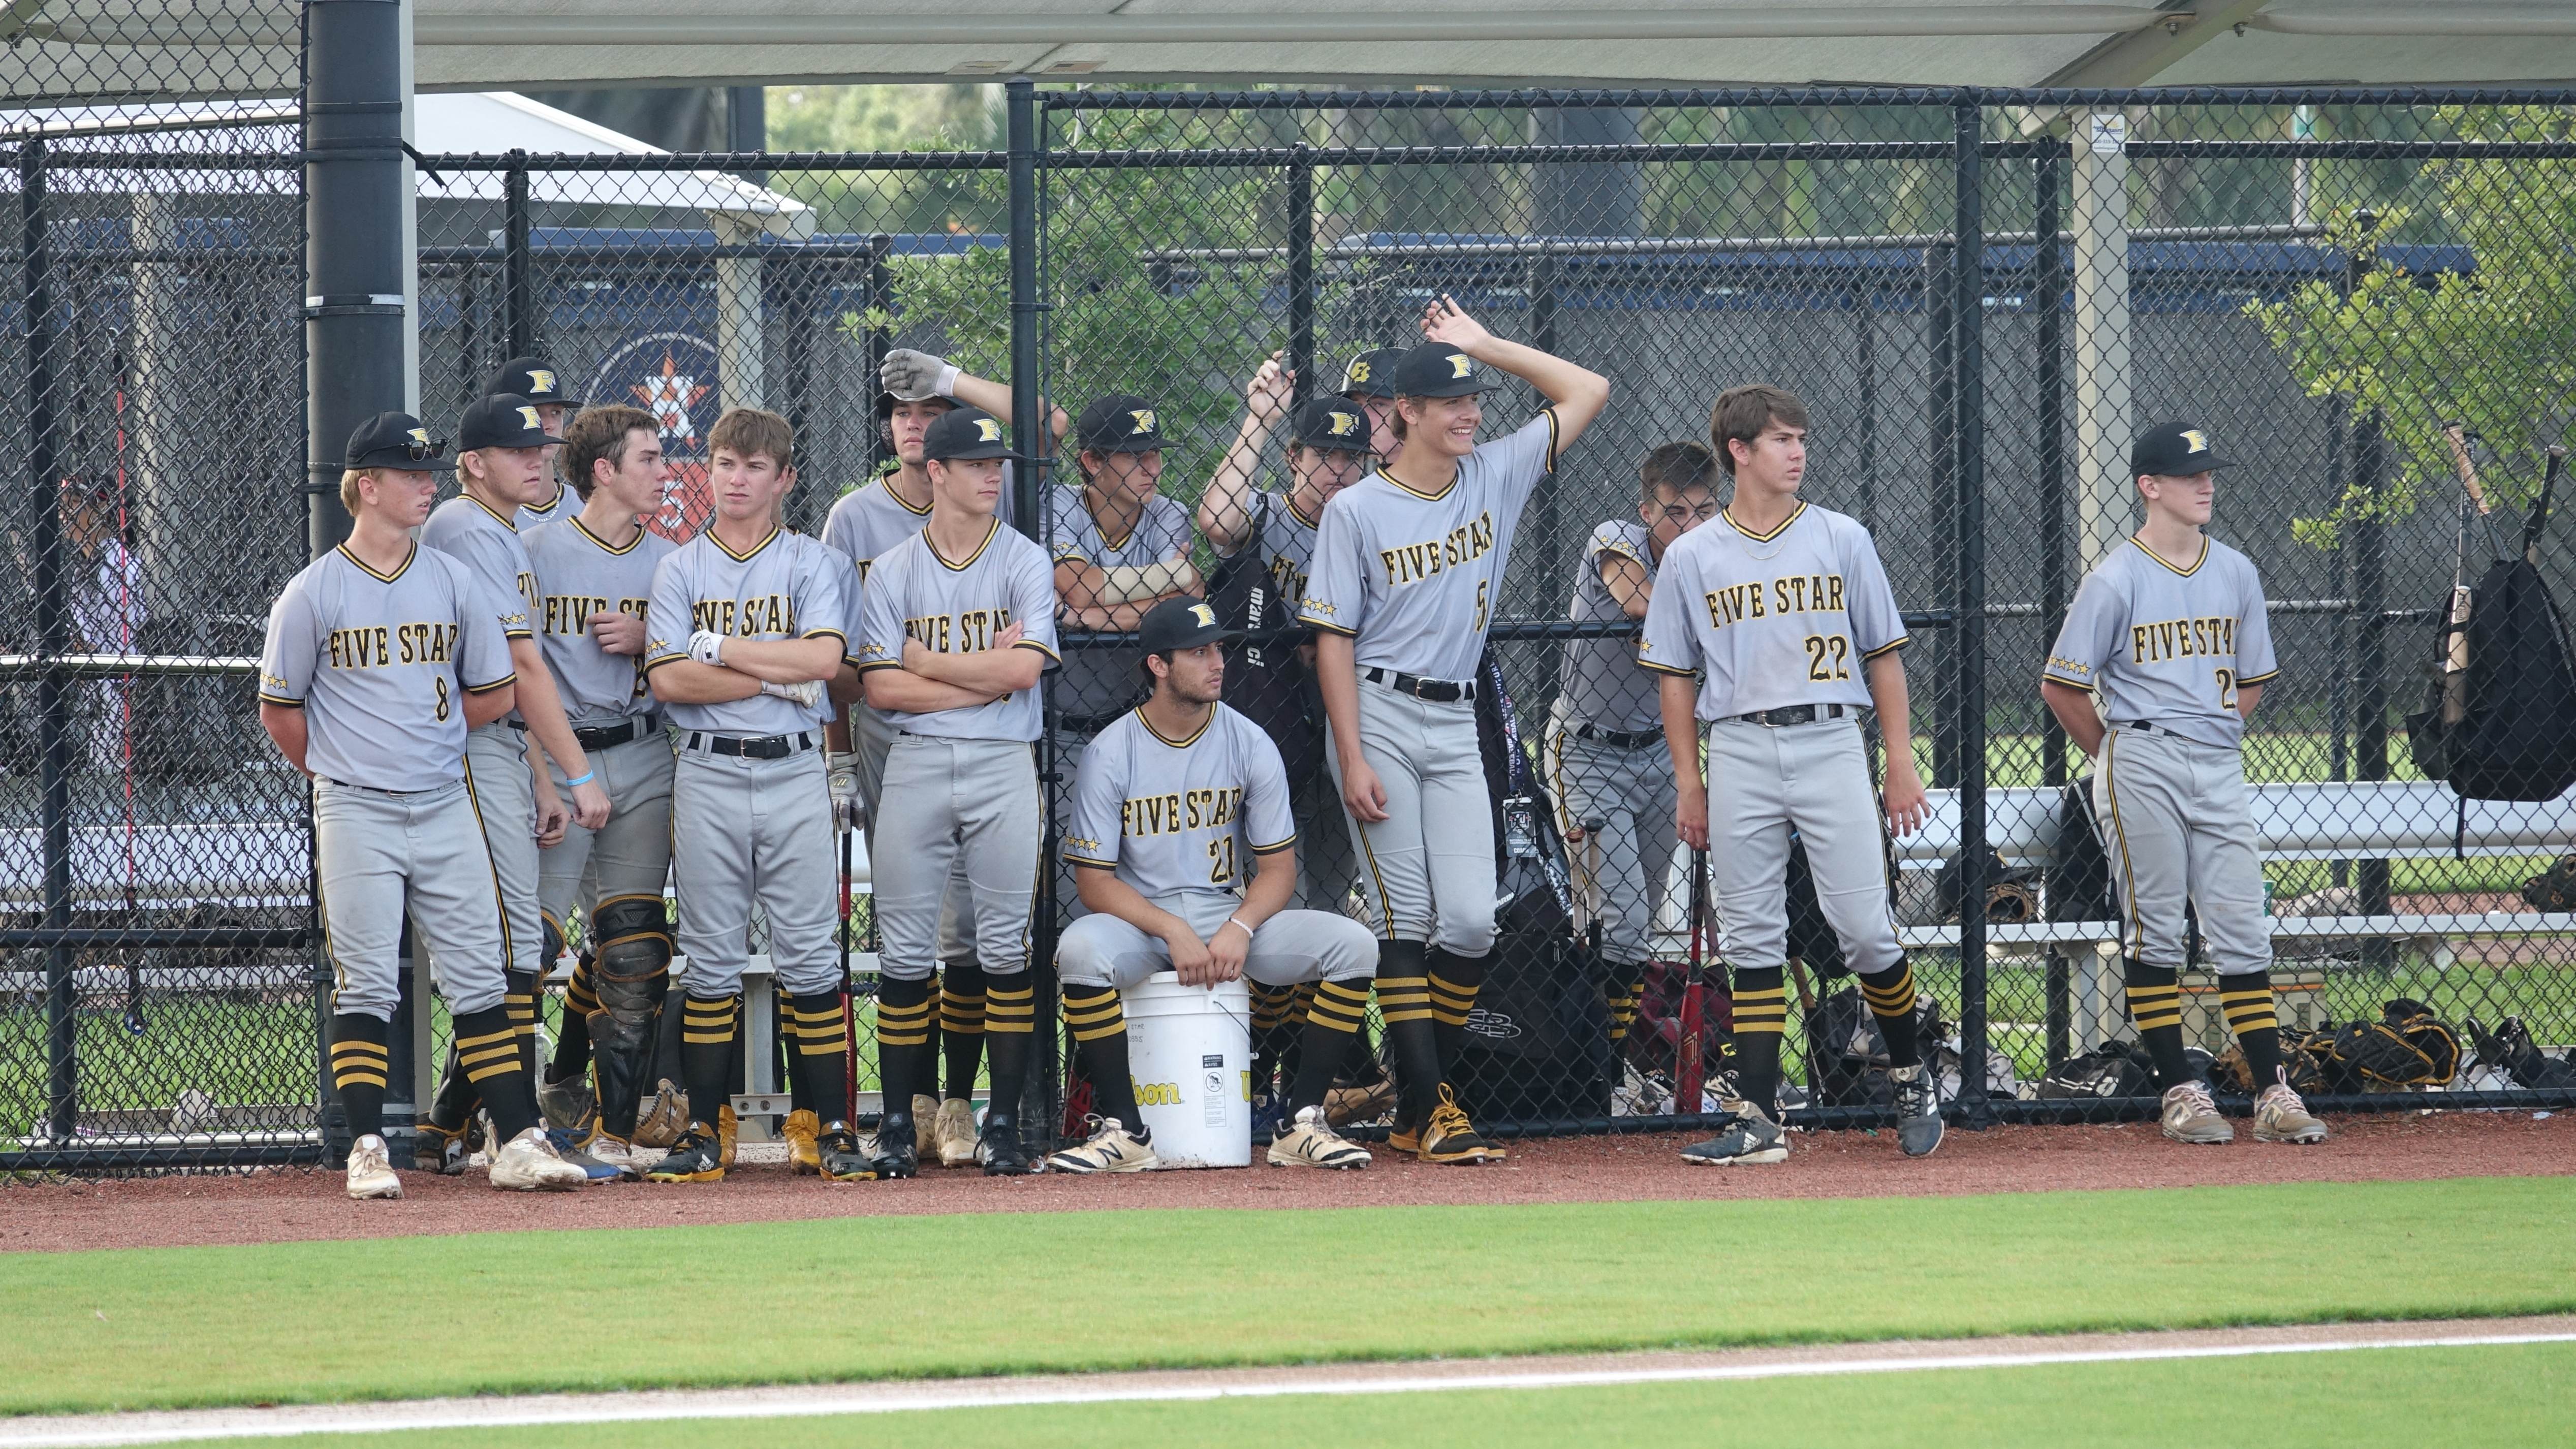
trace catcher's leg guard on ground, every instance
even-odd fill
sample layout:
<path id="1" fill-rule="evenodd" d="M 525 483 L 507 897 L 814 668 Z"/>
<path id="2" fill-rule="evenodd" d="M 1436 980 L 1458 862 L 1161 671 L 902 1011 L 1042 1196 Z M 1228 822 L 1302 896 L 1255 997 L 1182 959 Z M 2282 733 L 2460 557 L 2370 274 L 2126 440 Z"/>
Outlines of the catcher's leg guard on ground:
<path id="1" fill-rule="evenodd" d="M 587 1022 L 598 1090 L 601 1130 L 622 1141 L 633 1141 L 650 1061 L 656 1003 L 666 995 L 673 948 L 664 901 L 658 894 L 623 896 L 602 902 L 592 915 L 592 933 L 597 944 L 592 976 L 598 1004 Z"/>

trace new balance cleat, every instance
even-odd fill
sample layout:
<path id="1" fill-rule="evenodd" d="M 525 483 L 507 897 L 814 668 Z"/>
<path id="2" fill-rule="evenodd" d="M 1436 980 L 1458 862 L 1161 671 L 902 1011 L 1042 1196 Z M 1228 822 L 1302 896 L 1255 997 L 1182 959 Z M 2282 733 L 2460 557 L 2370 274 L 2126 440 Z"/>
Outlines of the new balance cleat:
<path id="1" fill-rule="evenodd" d="M 871 1167 L 878 1179 L 903 1179 L 917 1177 L 918 1159 L 915 1143 L 915 1125 L 912 1119 L 889 1117 L 883 1120 L 876 1135 Z"/>
<path id="2" fill-rule="evenodd" d="M 2306 1110 L 2303 1100 L 2286 1082 L 2275 1082 L 2257 1097 L 2254 1110 L 2254 1134 L 2257 1141 L 2300 1144 L 2312 1144 L 2325 1141 L 2329 1135 L 2325 1125 Z"/>
<path id="3" fill-rule="evenodd" d="M 593 1183 L 632 1180 L 635 1174 L 621 1164 L 613 1164 L 584 1150 L 569 1132 L 559 1129 L 545 1129 L 545 1135 L 549 1145 L 559 1159 L 583 1170 L 586 1180 Z"/>
<path id="4" fill-rule="evenodd" d="M 1789 1153 L 1784 1130 L 1758 1107 L 1748 1102 L 1743 1104 L 1734 1124 L 1716 1137 L 1682 1149 L 1681 1158 L 1691 1165 L 1771 1164 L 1784 1161 Z"/>
<path id="5" fill-rule="evenodd" d="M 1037 1169 L 1020 1140 L 1016 1122 L 1008 1119 L 995 1120 L 988 1115 L 986 1123 L 978 1139 L 977 1160 L 986 1176 L 1007 1176 L 1026 1175 Z"/>
<path id="6" fill-rule="evenodd" d="M 821 1127 L 811 1140 L 817 1155 L 816 1174 L 829 1181 L 873 1181 L 878 1175 L 872 1155 L 863 1149 L 855 1133 L 848 1122 L 836 1120 Z"/>
<path id="7" fill-rule="evenodd" d="M 929 1124 L 928 1145 L 943 1167 L 955 1168 L 973 1165 L 977 1160 L 978 1125 L 972 1103 L 964 1099 L 950 1098 L 939 1101 L 928 1116 L 921 1115 L 920 1103 L 929 1099 L 916 1097 L 916 1122 Z"/>
<path id="8" fill-rule="evenodd" d="M 488 1171 L 489 1184 L 495 1189 L 513 1191 L 571 1191 L 591 1180 L 585 1169 L 558 1156 L 543 1127 L 530 1126 L 493 1153 Z"/>
<path id="9" fill-rule="evenodd" d="M 687 1183 L 720 1181 L 727 1173 L 722 1161 L 720 1145 L 714 1131 L 702 1122 L 692 1121 L 688 1130 L 667 1155 L 646 1171 L 647 1180 L 659 1183 Z"/>
<path id="10" fill-rule="evenodd" d="M 460 1176 L 465 1172 L 468 1162 L 467 1131 L 463 1128 L 449 1130 L 423 1119 L 415 1125 L 415 1170 L 449 1176 Z"/>
<path id="11" fill-rule="evenodd" d="M 1089 1175 L 1143 1172 L 1157 1166 L 1159 1161 L 1148 1140 L 1130 1133 L 1118 1119 L 1093 1116 L 1088 1119 L 1093 1132 L 1083 1144 L 1057 1152 L 1047 1159 L 1047 1170 Z"/>
<path id="12" fill-rule="evenodd" d="M 1903 1154 L 1910 1157 L 1927 1157 L 1940 1146 L 1944 1135 L 1944 1125 L 1934 1083 L 1927 1069 L 1919 1065 L 1891 1069 L 1898 1138 Z"/>
<path id="13" fill-rule="evenodd" d="M 1440 1089 L 1439 1098 L 1420 1137 L 1416 1153 L 1418 1161 L 1438 1165 L 1481 1165 L 1494 1159 L 1497 1154 L 1491 1143 L 1477 1132 L 1463 1110 L 1457 1106 L 1451 1089 L 1445 1083 Z"/>
<path id="14" fill-rule="evenodd" d="M 404 1195 L 399 1178 L 391 1167 L 387 1145 L 381 1136 L 370 1134 L 360 1137 L 352 1144 L 346 1164 L 346 1188 L 348 1196 L 354 1200 L 399 1199 Z"/>
<path id="15" fill-rule="evenodd" d="M 597 1128 L 598 1104 L 586 1073 L 577 1073 L 559 1082 L 547 1080 L 541 1071 L 536 1094 L 540 1113 L 547 1127 L 566 1133 L 574 1141 L 581 1141 Z"/>
<path id="16" fill-rule="evenodd" d="M 1344 1170 L 1364 1169 L 1372 1163 L 1372 1156 L 1364 1147 L 1339 1135 L 1330 1122 L 1328 1109 L 1321 1107 L 1300 1108 L 1292 1123 L 1274 1137 L 1266 1156 L 1269 1165 Z"/>
<path id="17" fill-rule="evenodd" d="M 788 1148 L 788 1160 L 792 1175 L 819 1175 L 823 1167 L 817 1140 L 821 1128 L 816 1113 L 809 1109 L 798 1109 L 787 1114 L 779 1131 Z"/>
<path id="18" fill-rule="evenodd" d="M 2194 1079 L 2174 1087 L 2163 1093 L 2160 1118 L 2162 1134 L 2175 1142 L 2193 1145 L 2221 1145 L 2231 1143 L 2235 1135 L 2231 1126 L 2220 1114 L 2206 1084 Z"/>

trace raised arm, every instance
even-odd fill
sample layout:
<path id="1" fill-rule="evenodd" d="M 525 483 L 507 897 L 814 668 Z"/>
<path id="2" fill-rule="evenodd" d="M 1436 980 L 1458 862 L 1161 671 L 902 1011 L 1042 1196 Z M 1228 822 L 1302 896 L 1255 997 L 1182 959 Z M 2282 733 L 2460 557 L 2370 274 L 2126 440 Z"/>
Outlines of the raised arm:
<path id="1" fill-rule="evenodd" d="M 1527 382 L 1548 399 L 1557 417 L 1556 445 L 1560 452 L 1569 445 L 1601 414 L 1610 394 L 1606 378 L 1565 359 L 1522 344 L 1497 338 L 1456 304 L 1446 293 L 1427 307 L 1420 326 L 1426 339 L 1455 347 L 1472 357 Z"/>
<path id="2" fill-rule="evenodd" d="M 1293 400 L 1294 374 L 1283 366 L 1281 353 L 1274 352 L 1260 367 L 1246 389 L 1246 411 L 1235 436 L 1202 495 L 1195 515 L 1198 528 L 1220 555 L 1229 555 L 1245 542 L 1251 531 L 1254 483 L 1265 447 Z"/>

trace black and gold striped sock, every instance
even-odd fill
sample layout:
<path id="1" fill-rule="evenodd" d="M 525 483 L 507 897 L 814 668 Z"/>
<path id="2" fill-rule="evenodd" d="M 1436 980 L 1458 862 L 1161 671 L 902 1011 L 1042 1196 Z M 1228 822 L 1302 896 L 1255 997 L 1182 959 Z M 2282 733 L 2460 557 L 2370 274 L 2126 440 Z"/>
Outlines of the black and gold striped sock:
<path id="1" fill-rule="evenodd" d="M 1293 988 L 1269 986 L 1253 981 L 1249 985 L 1252 999 L 1251 1044 L 1255 1095 L 1264 1094 L 1278 1077 L 1287 1046 L 1286 1016 L 1293 998 Z"/>
<path id="2" fill-rule="evenodd" d="M 2242 1047 L 2256 1093 L 2281 1080 L 2282 1056 L 2274 990 L 2267 970 L 2226 976 L 2221 981 L 2220 1004 L 2229 1026 Z"/>
<path id="3" fill-rule="evenodd" d="M 1441 1069 L 1429 981 L 1425 972 L 1426 944 L 1415 941 L 1382 941 L 1374 985 L 1389 1052 L 1395 1068 L 1400 1101 L 1398 1119 L 1404 1125 L 1419 1125 L 1436 1099 Z"/>
<path id="4" fill-rule="evenodd" d="M 1739 1095 L 1768 1115 L 1776 1116 L 1781 1042 L 1785 1032 L 1787 1009 L 1784 966 L 1735 970 L 1731 1005 Z M 1676 1104 L 1676 1111 L 1692 1111 L 1696 1104 Z"/>
<path id="5" fill-rule="evenodd" d="M 948 963 L 940 985 L 938 1033 L 945 1074 L 945 1097 L 958 1100 L 971 1100 L 982 1063 L 987 1026 L 988 982 L 980 967 L 972 961 L 961 960 Z"/>
<path id="6" fill-rule="evenodd" d="M 910 1121 L 912 1097 L 934 1087 L 932 1057 L 928 1041 L 931 1007 L 929 981 L 883 977 L 878 984 L 876 1034 L 884 1109 L 888 1117 Z"/>
<path id="7" fill-rule="evenodd" d="M 2129 1013 L 2155 1066 L 2158 1090 L 2169 1089 L 2186 1080 L 2190 1074 L 2183 1047 L 2181 1026 L 2182 1014 L 2177 970 L 2152 966 L 2131 958 L 2123 967 Z"/>
<path id="8" fill-rule="evenodd" d="M 1317 987 L 1302 1038 L 1299 1067 L 1288 1090 L 1283 1120 L 1292 1120 L 1298 1110 L 1322 1105 L 1349 1044 L 1364 1027 L 1368 1000 L 1368 984 L 1362 979 L 1327 981 Z"/>
<path id="9" fill-rule="evenodd" d="M 506 1003 L 454 1017 L 455 1047 L 462 1072 L 490 1115 L 497 1140 L 491 1144 L 495 1151 L 536 1122 L 533 1082 L 510 1011 Z"/>
<path id="10" fill-rule="evenodd" d="M 519 1048 L 522 1066 L 530 1081 L 534 1082 L 537 1069 L 537 978 L 535 974 L 513 971 L 505 974 L 504 1008 L 507 1012 L 511 1030 Z"/>
<path id="11" fill-rule="evenodd" d="M 1131 1131 L 1141 1131 L 1142 1123 L 1134 1093 L 1127 1028 L 1120 996 L 1114 988 L 1101 985 L 1066 982 L 1061 990 L 1065 1025 L 1074 1040 L 1077 1057 L 1092 1088 L 1095 1113 L 1105 1119 L 1115 1119 Z"/>
<path id="12" fill-rule="evenodd" d="M 1638 1014 L 1642 993 L 1643 963 L 1609 962 L 1603 986 L 1604 1002 L 1608 1017 L 1608 1038 L 1615 1048 L 1626 1040 Z"/>
<path id="13" fill-rule="evenodd" d="M 561 1081 L 578 1074 L 587 1067 L 590 1057 L 589 1017 L 602 1009 L 596 993 L 594 957 L 586 953 L 579 958 L 566 988 L 548 1081 Z"/>
<path id="14" fill-rule="evenodd" d="M 790 1072 L 801 1088 L 802 1105 L 824 1121 L 845 1120 L 850 1115 L 847 1066 L 850 1032 L 842 993 L 831 991 L 788 997 L 781 1033 L 794 1032 L 787 1040 Z"/>
<path id="15" fill-rule="evenodd" d="M 1491 956 L 1464 957 L 1436 948 L 1428 954 L 1428 988 L 1436 1026 L 1435 1036 L 1444 1074 L 1455 1073 L 1466 1035 L 1466 1028 Z"/>
<path id="16" fill-rule="evenodd" d="M 1030 974 L 1025 970 L 1007 975 L 988 973 L 985 1020 L 985 1044 L 990 1063 L 990 1097 L 986 1115 L 987 1128 L 997 1123 L 1016 1123 L 1026 1079 L 1034 1032 L 1034 987 Z"/>
<path id="17" fill-rule="evenodd" d="M 1921 1060 L 1915 1016 L 1917 987 L 1908 962 L 1901 957 L 1897 964 L 1881 972 L 1858 975 L 1862 995 L 1886 1044 L 1891 1067 L 1919 1066 Z"/>
<path id="18" fill-rule="evenodd" d="M 716 1128 L 721 1108 L 728 1104 L 736 1080 L 736 1046 L 742 1000 L 739 991 L 719 997 L 703 997 L 693 991 L 683 994 L 681 1067 L 692 1119 Z"/>
<path id="19" fill-rule="evenodd" d="M 389 1083 L 388 1023 L 371 1015 L 340 1013 L 333 1016 L 331 1058 L 334 1086 L 339 1095 L 352 1138 L 382 1133 L 383 1106 Z"/>

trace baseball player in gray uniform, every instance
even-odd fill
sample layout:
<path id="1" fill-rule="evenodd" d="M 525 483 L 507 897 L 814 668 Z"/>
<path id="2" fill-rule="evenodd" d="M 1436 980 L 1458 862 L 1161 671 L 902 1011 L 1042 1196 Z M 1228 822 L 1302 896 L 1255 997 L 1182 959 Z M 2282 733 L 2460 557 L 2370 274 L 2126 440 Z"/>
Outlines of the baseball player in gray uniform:
<path id="1" fill-rule="evenodd" d="M 524 535 L 542 606 L 536 622 L 540 646 L 574 733 L 611 801 L 609 817 L 597 830 L 572 822 L 559 842 L 539 852 L 539 901 L 548 962 L 561 951 L 572 910 L 582 909 L 589 951 L 572 975 L 555 1052 L 539 1083 L 539 1100 L 554 1128 L 573 1130 L 577 1145 L 602 1160 L 634 1167 L 632 1141 L 652 1045 L 651 1024 L 665 993 L 674 946 L 664 894 L 669 869 L 674 758 L 663 715 L 646 684 L 642 664 L 655 570 L 677 546 L 643 529 L 641 520 L 658 509 L 669 470 L 652 414 L 620 405 L 584 412 L 571 424 L 561 456 L 582 508 Z M 547 762 L 560 790 L 570 778 L 562 764 Z M 595 1060 L 597 1093 L 584 1085 Z"/>
<path id="2" fill-rule="evenodd" d="M 1009 386 L 963 372 L 940 357 L 905 349 L 892 349 L 880 367 L 877 411 L 886 446 L 900 464 L 895 470 L 843 495 L 829 512 L 822 541 L 851 558 L 863 590 L 874 559 L 921 531 L 934 505 L 921 442 L 931 422 L 960 406 L 974 406 L 1008 425 L 1012 417 Z M 945 1096 L 925 1092 L 913 1104 L 920 1157 L 953 1168 L 976 1161 L 977 1127 L 971 1102 L 983 1056 L 986 986 L 963 910 L 968 895 L 962 869 L 953 876 L 943 911 L 939 954 L 944 973 L 931 981 L 933 1051 L 945 1051 Z M 836 821 L 842 828 L 871 830 L 882 791 L 884 764 L 897 733 L 884 714 L 865 704 L 855 673 L 845 673 L 834 685 L 835 708 L 854 707 L 855 726 L 836 717 L 829 728 Z M 1006 528 L 1015 526 L 1012 468 L 1005 460 L 996 515 Z M 1069 426 L 1061 409 L 1048 409 L 1057 437 Z M 869 834 L 870 860 L 876 860 L 875 838 Z"/>
<path id="3" fill-rule="evenodd" d="M 2042 697 L 2076 745 L 2097 761 L 2092 786 L 2095 811 L 2123 912 L 2127 1002 L 2162 1083 L 2162 1133 L 2177 1142 L 2220 1145 L 2235 1134 L 2184 1057 L 2178 978 L 2187 960 L 2185 904 L 2194 908 L 2220 985 L 2220 1003 L 2259 1089 L 2253 1115 L 2256 1140 L 2310 1144 L 2328 1135 L 2283 1076 L 2256 831 L 2240 755 L 2244 724 L 2278 670 L 2260 577 L 2245 554 L 2205 534 L 2214 506 L 2214 471 L 2229 465 L 2212 452 L 2205 429 L 2178 423 L 2148 428 L 2133 444 L 2131 470 L 2144 503 L 2144 526 L 2084 579 L 2043 669 Z"/>
<path id="4" fill-rule="evenodd" d="M 1427 342 L 1407 352 L 1393 374 L 1400 453 L 1326 505 L 1300 620 L 1318 629 L 1318 681 L 1328 717 L 1328 756 L 1362 856 L 1363 890 L 1381 941 L 1376 988 L 1401 1091 L 1391 1147 L 1437 1163 L 1480 1163 L 1500 1156 L 1455 1105 L 1442 1069 L 1460 1043 L 1496 936 L 1497 859 L 1474 712 L 1475 680 L 1518 521 L 1535 488 L 1606 404 L 1609 384 L 1593 371 L 1528 347 L 1496 338 L 1444 296 L 1427 308 L 1421 323 Z M 1550 404 L 1512 434 L 1478 446 L 1482 393 L 1498 386 L 1479 366 L 1492 365 L 1531 384 Z"/>
<path id="5" fill-rule="evenodd" d="M 1363 1024 L 1377 949 L 1368 929 L 1338 913 L 1287 909 L 1295 887 L 1293 827 L 1283 758 L 1261 727 L 1220 702 L 1225 666 L 1222 645 L 1238 640 L 1206 602 L 1176 598 L 1156 606 L 1139 625 L 1150 698 L 1094 738 L 1079 765 L 1066 850 L 1091 912 L 1067 927 L 1056 948 L 1066 1020 L 1098 1107 L 1088 1141 L 1050 1157 L 1052 1169 L 1081 1173 L 1141 1172 L 1157 1162 L 1136 1102 L 1120 993 L 1167 969 L 1194 987 L 1243 978 L 1274 988 L 1316 984 L 1300 1067 L 1267 1158 L 1274 1165 L 1351 1169 L 1368 1165 L 1369 1153 L 1335 1133 L 1322 1106 L 1335 1072 Z"/>
<path id="6" fill-rule="evenodd" d="M 1662 733 L 1657 675 L 1640 667 L 1632 639 L 1606 637 L 1571 640 L 1563 648 L 1559 685 L 1544 746 L 1544 762 L 1587 919 L 1600 922 L 1611 1040 L 1622 1043 L 1638 1009 L 1645 965 L 1653 956 L 1653 924 L 1665 897 L 1675 849 L 1676 784 Z M 1668 442 L 1648 452 L 1641 464 L 1641 494 L 1635 519 L 1611 519 L 1596 527 L 1580 557 L 1568 618 L 1581 624 L 1645 618 L 1659 565 L 1671 544 L 1716 514 L 1716 462 L 1709 450 L 1696 442 Z"/>
<path id="7" fill-rule="evenodd" d="M 565 388 L 561 372 L 540 356 L 522 356 L 506 360 L 485 383 L 484 396 L 510 394 L 536 407 L 543 430 L 552 436 L 563 437 L 568 420 L 580 405 Z M 522 533 L 575 511 L 563 508 L 565 498 L 579 496 L 560 476 L 557 447 L 548 448 L 538 501 L 520 506 L 514 521 Z"/>
<path id="8" fill-rule="evenodd" d="M 420 542 L 465 564 L 491 594 L 518 601 L 510 646 L 517 675 L 516 708 L 501 721 L 478 728 L 468 738 L 466 758 L 507 909 L 508 942 L 512 958 L 507 1004 L 531 1080 L 536 1076 L 536 997 L 539 980 L 553 964 L 538 899 L 540 846 L 555 842 L 572 822 L 594 830 L 608 819 L 609 801 L 569 724 L 555 684 L 532 633 L 544 602 L 515 519 L 517 507 L 546 488 L 545 454 L 559 440 L 544 431 L 534 405 L 506 393 L 469 403 L 458 429 L 463 494 L 439 506 L 421 530 Z M 459 1171 L 474 1092 L 454 1047 L 418 1145 L 423 1165 Z M 558 1127 L 557 1151 L 603 1180 L 616 1179 L 621 1169 L 582 1153 L 569 1129 Z M 530 759 L 531 739 L 546 758 L 563 766 L 572 802 L 568 814 L 543 762 Z"/>
<path id="9" fill-rule="evenodd" d="M 349 440 L 340 494 L 354 521 L 349 540 L 296 574 L 273 606 L 262 657 L 260 720 L 286 760 L 313 780 L 317 878 L 324 953 L 334 975 L 330 1063 L 352 1136 L 345 1186 L 355 1200 L 403 1196 L 381 1133 L 389 1067 L 388 1024 L 399 1002 L 397 955 L 405 908 L 436 963 L 469 1079 L 493 1116 L 492 1186 L 518 1190 L 577 1188 L 588 1174 L 557 1156 L 544 1133 L 504 999 L 509 959 L 502 902 L 466 762 L 467 731 L 493 724 L 511 706 L 515 679 L 505 625 L 516 599 L 489 593 L 463 563 L 411 541 L 435 499 L 439 444 L 409 415 L 385 412 L 364 423 Z"/>
<path id="10" fill-rule="evenodd" d="M 976 408 L 958 408 L 932 422 L 922 444 L 933 489 L 933 509 L 925 528 L 877 557 L 862 595 L 857 666 L 869 705 L 887 716 L 898 733 L 887 759 L 874 858 L 880 955 L 878 1033 L 885 1114 L 877 1134 L 876 1168 L 884 1176 L 909 1177 L 918 1169 L 917 1123 L 908 1104 L 932 1083 L 928 983 L 935 968 L 942 902 L 962 861 L 976 956 L 987 980 L 985 1030 L 992 1096 L 978 1139 L 978 1159 L 987 1175 L 1019 1175 L 1032 1169 L 1017 1121 L 1034 1031 L 1034 992 L 1029 973 L 1029 929 L 1043 819 L 1031 746 L 1041 731 L 1040 675 L 1056 654 L 1055 599 L 1044 551 L 995 517 L 1008 447 L 1000 420 Z"/>
<path id="11" fill-rule="evenodd" d="M 679 944 L 687 956 L 680 1067 L 690 1106 L 690 1126 L 647 1179 L 667 1183 L 718 1181 L 729 1168 L 721 1118 L 730 1102 L 753 906 L 767 918 L 769 951 L 784 999 L 782 1029 L 800 1096 L 824 1118 L 816 1138 L 819 1175 L 835 1181 L 873 1177 L 847 1116 L 848 1019 L 836 945 L 834 832 L 821 752 L 825 685 L 848 660 L 853 575 L 846 558 L 776 522 L 796 479 L 791 428 L 777 414 L 737 407 L 724 413 L 708 436 L 715 515 L 705 532 L 665 557 L 656 569 L 647 621 L 646 681 L 680 733 L 672 796 L 672 846 Z"/>
<path id="12" fill-rule="evenodd" d="M 1695 850 L 1707 850 L 1710 887 L 1733 977 L 1733 1026 L 1743 1107 L 1737 1125 L 1682 1154 L 1692 1164 L 1769 1163 L 1786 1158 L 1786 1138 L 1775 1119 L 1780 1039 L 1786 1024 L 1787 869 L 1793 829 L 1806 849 L 1821 906 L 1888 1046 L 1901 1149 L 1911 1157 L 1933 1152 L 1943 1129 L 1913 1026 L 1917 990 L 1894 928 L 1884 836 L 1860 716 L 1874 706 L 1888 753 L 1884 802 L 1888 825 L 1902 835 L 1922 825 L 1926 795 L 1913 762 L 1907 684 L 1899 651 L 1909 638 L 1873 541 L 1856 519 L 1800 502 L 1808 414 L 1793 394 L 1759 383 L 1722 392 L 1712 411 L 1710 442 L 1735 484 L 1720 521 L 1681 538 L 1664 554 L 1639 646 L 1639 661 L 1662 674 L 1660 709 L 1678 791 L 1677 834 Z M 1707 788 L 1697 788 L 1704 730 Z"/>

